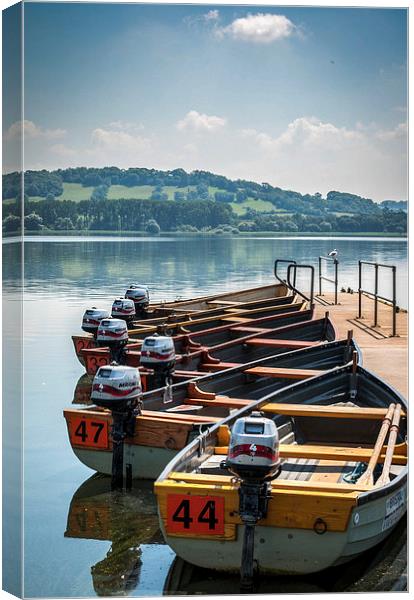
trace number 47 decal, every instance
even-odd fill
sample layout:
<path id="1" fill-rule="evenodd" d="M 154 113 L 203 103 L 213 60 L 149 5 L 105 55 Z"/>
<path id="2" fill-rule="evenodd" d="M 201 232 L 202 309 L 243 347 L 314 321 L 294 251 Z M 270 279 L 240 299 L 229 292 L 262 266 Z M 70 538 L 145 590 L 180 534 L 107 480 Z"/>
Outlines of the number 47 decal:
<path id="1" fill-rule="evenodd" d="M 171 533 L 214 535 L 220 535 L 224 534 L 224 498 L 220 497 L 204 496 L 195 496 L 183 494 L 175 494 L 167 496 L 167 531 Z"/>
<path id="2" fill-rule="evenodd" d="M 108 422 L 91 420 L 80 417 L 73 417 L 69 423 L 69 430 L 71 442 L 75 446 L 81 446 L 106 449 L 108 446 Z"/>

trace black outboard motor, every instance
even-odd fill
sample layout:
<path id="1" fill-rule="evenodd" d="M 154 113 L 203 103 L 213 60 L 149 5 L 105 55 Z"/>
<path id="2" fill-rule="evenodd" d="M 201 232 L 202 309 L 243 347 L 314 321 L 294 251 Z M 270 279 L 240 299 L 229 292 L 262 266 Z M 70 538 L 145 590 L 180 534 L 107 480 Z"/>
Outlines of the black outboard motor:
<path id="1" fill-rule="evenodd" d="M 258 521 L 266 516 L 270 494 L 270 481 L 275 475 L 279 467 L 279 440 L 278 433 L 275 423 L 270 419 L 266 418 L 259 412 L 252 412 L 249 416 L 238 419 L 233 426 L 227 459 L 222 463 L 222 467 L 227 469 L 240 480 L 239 495 L 239 513 L 244 525 L 244 536 L 241 563 L 241 569 L 240 590 L 246 592 L 251 592 L 253 588 L 254 562 L 254 538 L 255 526 Z"/>
<path id="2" fill-rule="evenodd" d="M 124 298 L 120 298 L 113 301 L 111 313 L 112 317 L 125 320 L 128 326 L 132 325 L 134 319 L 136 314 L 134 301 L 131 299 Z"/>
<path id="3" fill-rule="evenodd" d="M 173 339 L 169 336 L 155 334 L 145 338 L 142 345 L 140 363 L 147 368 L 154 370 L 154 389 L 170 385 L 172 382 L 172 375 L 175 366 L 176 358 L 174 343 Z"/>
<path id="4" fill-rule="evenodd" d="M 101 309 L 94 307 L 86 310 L 83 316 L 82 323 L 82 330 L 88 333 L 94 334 L 95 339 L 100 322 L 104 319 L 111 317 L 108 311 L 104 309 Z"/>
<path id="5" fill-rule="evenodd" d="M 125 347 L 128 341 L 128 331 L 126 322 L 122 319 L 107 318 L 102 320 L 98 328 L 96 339 L 98 346 L 109 348 L 112 361 L 122 364 L 125 358 Z"/>
<path id="6" fill-rule="evenodd" d="M 125 294 L 125 298 L 133 300 L 135 305 L 135 310 L 137 318 L 145 318 L 147 309 L 149 304 L 149 291 L 147 286 L 138 284 L 131 284 Z"/>
<path id="7" fill-rule="evenodd" d="M 114 365 L 100 367 L 95 376 L 92 387 L 91 399 L 97 406 L 111 410 L 113 420 L 112 431 L 113 452 L 112 461 L 112 479 L 111 486 L 112 490 L 123 490 L 124 458 L 124 440 L 127 435 L 131 437 L 134 433 L 136 415 L 141 414 L 142 402 L 142 391 L 140 375 L 138 369 L 133 367 Z M 132 470 L 131 465 L 126 465 L 127 489 L 132 486 Z"/>

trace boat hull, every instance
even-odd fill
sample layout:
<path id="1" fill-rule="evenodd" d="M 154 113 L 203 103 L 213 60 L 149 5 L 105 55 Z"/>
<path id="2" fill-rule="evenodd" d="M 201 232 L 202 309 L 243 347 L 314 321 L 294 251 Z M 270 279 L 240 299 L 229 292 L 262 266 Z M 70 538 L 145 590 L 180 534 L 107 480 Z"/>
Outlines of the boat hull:
<path id="1" fill-rule="evenodd" d="M 124 444 L 124 474 L 126 477 L 126 465 L 131 465 L 133 478 L 154 480 L 166 466 L 175 456 L 179 450 L 173 450 L 166 448 L 160 448 L 149 446 L 144 446 Z M 112 452 L 78 448 L 72 447 L 77 458 L 86 466 L 99 473 L 107 475 L 111 475 L 112 471 Z"/>
<path id="2" fill-rule="evenodd" d="M 264 526 L 256 525 L 254 554 L 260 574 L 277 575 L 306 575 L 348 562 L 368 550 L 381 543 L 397 525 L 406 512 L 407 485 L 403 484 L 396 489 L 380 498 L 354 508 L 351 513 L 347 530 L 343 532 L 327 531 L 321 535 L 312 530 Z M 171 536 L 166 531 L 161 517 L 161 528 L 166 542 L 180 558 L 196 566 L 227 572 L 239 572 L 240 568 L 243 536 L 243 525 L 237 525 L 235 540 L 214 540 Z M 394 500 L 401 495 L 400 502 Z"/>

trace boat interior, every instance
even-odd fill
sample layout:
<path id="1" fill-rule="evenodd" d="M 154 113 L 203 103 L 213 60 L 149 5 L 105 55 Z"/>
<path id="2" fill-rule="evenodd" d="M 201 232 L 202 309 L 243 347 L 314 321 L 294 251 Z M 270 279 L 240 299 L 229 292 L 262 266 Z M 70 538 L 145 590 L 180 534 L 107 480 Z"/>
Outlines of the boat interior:
<path id="1" fill-rule="evenodd" d="M 176 356 L 176 371 L 188 371 L 197 372 L 205 370 L 221 370 L 229 366 L 251 361 L 278 353 L 315 346 L 324 341 L 331 341 L 337 339 L 337 331 L 327 315 L 321 319 L 312 319 L 309 310 L 299 313 L 304 315 L 305 320 L 267 330 L 248 332 L 238 332 L 246 335 L 225 341 L 218 341 L 219 337 L 237 335 L 228 330 L 211 334 L 216 338 L 209 347 L 203 344 L 199 344 L 195 337 L 184 334 L 175 338 Z M 102 366 L 110 362 L 109 349 L 84 349 L 82 354 L 87 372 L 93 374 L 98 366 Z M 128 346 L 124 356 L 124 365 L 139 367 L 140 363 L 140 352 Z"/>
<path id="2" fill-rule="evenodd" d="M 354 365 L 328 372 L 299 386 L 295 385 L 259 403 L 255 408 L 260 410 L 264 416 L 274 419 L 278 429 L 280 441 L 279 451 L 280 467 L 272 481 L 272 487 L 300 486 L 304 489 L 317 489 L 331 492 L 349 490 L 364 492 L 389 483 L 406 471 L 407 459 L 407 415 L 404 400 L 384 383 L 367 371 Z M 231 476 L 223 467 L 222 462 L 228 452 L 231 427 L 237 417 L 243 416 L 253 409 L 249 406 L 210 431 L 203 441 L 203 452 L 195 443 L 170 465 L 172 473 L 164 473 L 161 477 L 193 483 L 228 483 Z"/>

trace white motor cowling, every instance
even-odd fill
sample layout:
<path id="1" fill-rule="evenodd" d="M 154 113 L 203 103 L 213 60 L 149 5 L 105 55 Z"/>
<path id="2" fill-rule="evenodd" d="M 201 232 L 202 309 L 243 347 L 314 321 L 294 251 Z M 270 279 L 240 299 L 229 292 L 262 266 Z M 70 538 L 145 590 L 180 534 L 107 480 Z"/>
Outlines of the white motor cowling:
<path id="1" fill-rule="evenodd" d="M 108 318 L 101 321 L 97 332 L 97 343 L 101 346 L 112 346 L 110 345 L 123 346 L 128 342 L 128 329 L 125 321 L 121 319 Z"/>
<path id="2" fill-rule="evenodd" d="M 243 479 L 265 480 L 272 476 L 276 471 L 279 465 L 279 438 L 276 424 L 270 419 L 266 418 L 259 412 L 253 412 L 248 416 L 239 418 L 233 426 L 230 439 L 229 451 L 226 461 L 226 467 L 237 476 Z"/>
<path id="3" fill-rule="evenodd" d="M 171 370 L 175 364 L 175 351 L 174 342 L 172 337 L 154 334 L 153 336 L 146 337 L 143 342 L 141 349 L 141 356 L 140 361 L 143 366 L 157 370 Z"/>
<path id="4" fill-rule="evenodd" d="M 138 284 L 131 284 L 125 294 L 125 298 L 133 300 L 135 305 L 135 309 L 137 313 L 144 311 L 148 307 L 149 303 L 149 290 L 147 286 Z"/>
<path id="5" fill-rule="evenodd" d="M 96 405 L 113 410 L 121 412 L 135 407 L 142 394 L 141 380 L 139 372 L 137 368 L 133 367 L 114 365 L 107 365 L 109 366 L 100 367 L 95 376 L 92 387 L 91 399 Z"/>
<path id="6" fill-rule="evenodd" d="M 86 310 L 84 313 L 82 321 L 82 330 L 86 332 L 94 334 L 97 332 L 100 322 L 105 319 L 111 316 L 108 311 L 104 309 L 101 309 L 94 307 Z"/>
<path id="7" fill-rule="evenodd" d="M 112 309 L 111 313 L 113 318 L 117 318 L 125 320 L 127 323 L 133 320 L 136 314 L 134 301 L 132 299 L 124 298 L 119 298 L 114 301 L 112 305 Z"/>

